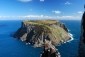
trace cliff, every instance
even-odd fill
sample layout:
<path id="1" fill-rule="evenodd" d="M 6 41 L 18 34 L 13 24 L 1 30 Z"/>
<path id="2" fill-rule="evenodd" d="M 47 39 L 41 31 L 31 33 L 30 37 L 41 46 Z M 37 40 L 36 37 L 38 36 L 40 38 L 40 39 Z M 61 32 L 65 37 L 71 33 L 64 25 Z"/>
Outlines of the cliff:
<path id="1" fill-rule="evenodd" d="M 81 26 L 81 33 L 79 46 L 79 57 L 85 57 L 85 11 L 82 17 Z"/>
<path id="2" fill-rule="evenodd" d="M 45 41 L 46 40 L 47 40 L 51 41 L 54 46 L 55 44 L 55 46 L 60 44 L 61 43 L 65 42 L 71 39 L 70 34 L 69 36 L 68 31 L 65 25 L 65 24 L 62 23 L 58 21 L 54 20 L 38 20 L 34 21 L 27 20 L 23 21 L 21 27 L 15 32 L 14 37 L 15 38 L 17 38 L 23 41 L 26 41 L 26 44 L 32 44 L 36 47 L 42 47 Z"/>
<path id="3" fill-rule="evenodd" d="M 41 52 L 40 57 L 61 57 L 60 52 L 59 54 L 58 49 L 56 49 L 54 45 L 51 44 L 51 41 L 45 41 L 44 50 L 45 51 Z"/>

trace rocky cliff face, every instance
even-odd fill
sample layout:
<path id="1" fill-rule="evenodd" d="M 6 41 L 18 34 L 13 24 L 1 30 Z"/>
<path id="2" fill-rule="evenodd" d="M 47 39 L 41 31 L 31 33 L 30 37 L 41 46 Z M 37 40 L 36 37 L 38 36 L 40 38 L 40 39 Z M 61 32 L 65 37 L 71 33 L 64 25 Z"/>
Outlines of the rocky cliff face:
<path id="1" fill-rule="evenodd" d="M 65 25 L 65 24 L 62 23 L 58 21 L 54 20 L 42 20 L 32 21 L 26 20 L 24 21 L 23 21 L 21 26 L 16 32 L 14 35 L 14 38 L 17 38 L 23 41 L 26 41 L 27 45 L 29 43 L 34 45 L 36 47 L 42 47 L 45 41 L 46 40 L 50 40 L 51 41 L 53 45 L 57 45 L 63 42 L 65 42 L 71 39 L 70 34 L 69 36 L 68 31 Z"/>
<path id="2" fill-rule="evenodd" d="M 79 57 L 85 57 L 85 11 L 82 17 L 81 28 L 81 33 L 79 46 Z"/>
<path id="3" fill-rule="evenodd" d="M 51 42 L 52 41 L 45 41 L 44 50 L 40 55 L 40 57 L 61 57 L 60 52 L 59 54 L 58 49 L 54 48 L 56 47 L 52 45 Z"/>

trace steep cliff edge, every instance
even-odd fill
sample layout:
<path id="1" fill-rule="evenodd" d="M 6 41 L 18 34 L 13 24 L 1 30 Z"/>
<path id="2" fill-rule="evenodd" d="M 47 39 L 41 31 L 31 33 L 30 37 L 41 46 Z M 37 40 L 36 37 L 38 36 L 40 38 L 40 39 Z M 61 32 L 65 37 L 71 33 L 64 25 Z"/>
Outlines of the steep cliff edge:
<path id="1" fill-rule="evenodd" d="M 59 43 L 65 42 L 71 39 L 70 34 L 69 36 L 68 31 L 65 25 L 65 24 L 62 23 L 58 21 L 54 20 L 38 20 L 34 21 L 26 20 L 22 22 L 22 26 L 18 29 L 14 35 L 14 38 L 17 38 L 23 41 L 26 41 L 27 45 L 29 43 L 34 45 L 36 47 L 42 47 L 45 41 L 46 40 L 47 40 L 51 41 L 53 45 L 56 45 L 54 46 L 61 44 Z"/>
<path id="2" fill-rule="evenodd" d="M 82 17 L 81 26 L 81 33 L 79 46 L 79 57 L 85 57 L 85 11 Z"/>

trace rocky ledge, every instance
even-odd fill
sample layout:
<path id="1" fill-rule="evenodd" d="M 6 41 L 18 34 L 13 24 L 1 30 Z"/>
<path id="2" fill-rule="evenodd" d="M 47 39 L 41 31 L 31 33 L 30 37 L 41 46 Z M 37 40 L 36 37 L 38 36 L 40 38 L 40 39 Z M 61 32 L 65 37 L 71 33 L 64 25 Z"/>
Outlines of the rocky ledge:
<path id="1" fill-rule="evenodd" d="M 51 44 L 51 41 L 45 40 L 44 50 L 45 51 L 41 52 L 40 57 L 61 57 L 60 52 L 59 54 L 58 49 L 56 49 L 54 45 Z"/>
<path id="2" fill-rule="evenodd" d="M 19 39 L 23 41 L 26 41 L 26 44 L 31 44 L 35 46 L 36 47 L 42 47 L 44 44 L 45 40 L 48 40 L 52 42 L 52 45 L 56 45 L 55 46 L 60 44 L 61 43 L 65 42 L 71 39 L 70 34 L 69 34 L 67 29 L 65 25 L 65 24 L 62 23 L 56 20 L 38 20 L 34 21 L 27 20 L 23 21 L 21 27 L 17 30 L 13 36 L 15 38 Z"/>

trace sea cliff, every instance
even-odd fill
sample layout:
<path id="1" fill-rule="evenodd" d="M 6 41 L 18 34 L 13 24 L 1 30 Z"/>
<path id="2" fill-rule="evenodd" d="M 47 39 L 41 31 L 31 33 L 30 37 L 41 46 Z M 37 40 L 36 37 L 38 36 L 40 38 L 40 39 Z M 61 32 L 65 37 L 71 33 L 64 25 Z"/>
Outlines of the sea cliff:
<path id="1" fill-rule="evenodd" d="M 79 50 L 79 57 L 85 57 L 85 11 L 82 17 L 81 24 L 81 33 L 80 37 Z"/>
<path id="2" fill-rule="evenodd" d="M 26 20 L 22 22 L 21 27 L 17 30 L 13 36 L 15 38 L 19 39 L 23 41 L 26 41 L 26 44 L 31 44 L 35 46 L 36 47 L 42 47 L 44 44 L 45 40 L 48 40 L 52 42 L 53 43 L 51 44 L 56 46 L 67 41 L 71 39 L 69 32 L 68 34 L 68 30 L 65 25 L 65 24 L 62 23 L 56 20 L 38 20 L 34 21 Z"/>

